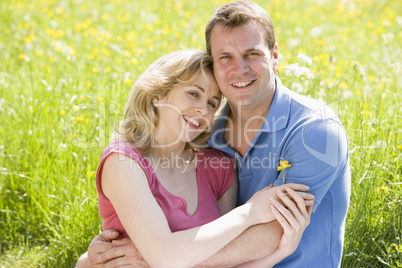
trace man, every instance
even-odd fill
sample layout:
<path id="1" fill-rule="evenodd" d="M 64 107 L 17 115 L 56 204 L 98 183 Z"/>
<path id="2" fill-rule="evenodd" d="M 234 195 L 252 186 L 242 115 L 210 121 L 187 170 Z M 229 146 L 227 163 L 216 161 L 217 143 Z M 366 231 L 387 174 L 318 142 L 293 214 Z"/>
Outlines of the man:
<path id="1" fill-rule="evenodd" d="M 236 158 L 239 181 L 238 204 L 243 204 L 257 191 L 273 183 L 275 187 L 288 182 L 307 184 L 315 197 L 314 212 L 297 249 L 294 253 L 276 265 L 276 267 L 339 267 L 341 261 L 345 222 L 350 195 L 350 178 L 347 136 L 339 120 L 331 109 L 317 101 L 300 95 L 287 89 L 275 74 L 279 52 L 275 39 L 273 24 L 268 13 L 255 3 L 247 1 L 239 1 L 223 5 L 213 14 L 206 27 L 206 36 L 207 50 L 212 56 L 214 64 L 214 74 L 218 84 L 227 101 L 216 120 L 213 134 L 209 142 L 211 147 L 221 150 Z M 265 249 L 271 244 L 280 239 L 282 233 L 276 221 L 250 229 L 210 259 L 205 262 L 205 266 L 229 267 L 265 256 Z M 128 241 L 119 242 L 123 245 L 108 251 L 112 244 L 99 242 L 102 238 L 98 237 L 89 248 L 89 257 L 92 263 L 101 263 L 114 257 L 123 257 L 113 260 L 114 264 L 136 254 L 133 245 Z M 282 165 L 282 170 L 278 174 L 279 161 L 288 161 L 288 165 Z M 263 236 L 269 232 L 271 241 Z M 109 239 L 114 238 L 106 233 L 103 236 Z"/>

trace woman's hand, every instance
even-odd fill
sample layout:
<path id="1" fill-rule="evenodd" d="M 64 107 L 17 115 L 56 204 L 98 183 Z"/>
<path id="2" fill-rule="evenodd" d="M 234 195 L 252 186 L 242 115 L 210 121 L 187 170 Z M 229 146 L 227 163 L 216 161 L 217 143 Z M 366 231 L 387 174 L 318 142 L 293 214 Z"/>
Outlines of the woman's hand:
<path id="1" fill-rule="evenodd" d="M 277 249 L 271 254 L 263 258 L 240 265 L 235 267 L 242 268 L 249 268 L 272 267 L 279 262 L 294 252 L 297 248 L 305 228 L 309 225 L 312 212 L 313 203 L 313 199 L 304 200 L 300 193 L 294 191 L 290 188 L 285 186 L 284 189 L 287 193 L 283 193 L 279 187 L 271 188 L 276 191 L 276 196 L 279 201 L 274 198 L 271 199 L 271 211 L 282 227 L 284 232 L 282 236 Z"/>
<path id="2" fill-rule="evenodd" d="M 313 204 L 314 196 L 305 192 L 310 188 L 307 186 L 302 184 L 290 183 L 291 184 L 286 184 L 275 187 L 272 187 L 272 184 L 257 192 L 249 199 L 245 205 L 251 206 L 250 211 L 250 215 L 255 224 L 264 223 L 272 221 L 278 218 L 276 216 L 270 208 L 272 204 L 272 200 L 276 200 L 283 204 L 283 199 L 276 195 L 279 190 L 283 195 L 282 191 L 286 191 L 286 189 L 290 189 L 297 198 L 302 200 L 303 203 L 308 206 Z M 284 194 L 291 203 L 291 199 L 295 199 L 292 195 L 288 194 Z"/>
<path id="3" fill-rule="evenodd" d="M 313 202 L 309 205 L 306 206 L 306 203 L 301 196 L 290 188 L 285 189 L 293 201 L 284 193 L 278 189 L 276 191 L 278 198 L 282 201 L 286 208 L 280 203 L 274 199 L 272 199 L 272 203 L 271 210 L 274 215 L 283 228 L 284 232 L 277 250 L 283 258 L 290 255 L 296 250 L 304 231 L 309 224 L 312 212 Z"/>

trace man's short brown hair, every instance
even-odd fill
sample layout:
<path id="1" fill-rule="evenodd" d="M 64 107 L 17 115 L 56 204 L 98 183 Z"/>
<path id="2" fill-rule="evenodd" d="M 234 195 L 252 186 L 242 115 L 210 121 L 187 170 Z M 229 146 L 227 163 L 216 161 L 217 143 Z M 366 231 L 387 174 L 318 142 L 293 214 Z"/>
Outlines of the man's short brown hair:
<path id="1" fill-rule="evenodd" d="M 264 31 L 267 45 L 271 52 L 275 45 L 276 39 L 275 41 L 274 27 L 270 16 L 265 10 L 255 3 L 250 1 L 235 1 L 223 5 L 218 9 L 217 9 L 209 20 L 206 27 L 205 34 L 207 50 L 208 53 L 211 54 L 211 46 L 210 42 L 211 34 L 212 30 L 215 25 L 219 24 L 226 28 L 231 29 L 248 24 L 251 21 L 255 21 L 261 26 Z"/>

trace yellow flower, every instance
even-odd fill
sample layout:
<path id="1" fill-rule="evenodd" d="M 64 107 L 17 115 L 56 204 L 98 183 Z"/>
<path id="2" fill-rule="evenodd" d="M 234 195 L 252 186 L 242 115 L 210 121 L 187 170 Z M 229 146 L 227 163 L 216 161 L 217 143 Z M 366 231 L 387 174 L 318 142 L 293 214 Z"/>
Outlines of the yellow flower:
<path id="1" fill-rule="evenodd" d="M 133 83 L 129 78 L 125 78 L 123 81 L 124 83 L 130 86 L 134 85 L 133 84 Z"/>
<path id="2" fill-rule="evenodd" d="M 102 97 L 98 97 L 97 100 L 98 102 L 102 102 L 104 99 Z"/>
<path id="3" fill-rule="evenodd" d="M 356 89 L 355 94 L 358 96 L 362 96 L 363 93 L 361 92 L 363 91 L 357 90 Z"/>
<path id="4" fill-rule="evenodd" d="M 288 161 L 284 160 L 285 161 L 280 160 L 280 163 L 278 167 L 277 166 L 277 171 L 279 171 L 283 170 L 283 184 L 285 184 L 285 169 L 289 168 L 290 166 L 291 168 L 291 164 Z"/>
<path id="5" fill-rule="evenodd" d="M 390 190 L 391 189 L 387 186 L 383 185 L 382 187 L 381 185 L 381 189 L 380 187 L 381 191 L 383 191 L 384 193 L 388 193 Z"/>
<path id="6" fill-rule="evenodd" d="M 397 148 L 400 150 L 402 150 L 402 145 L 398 145 Z"/>
<path id="7" fill-rule="evenodd" d="M 280 164 L 277 169 L 277 171 L 279 171 L 283 169 L 285 169 L 291 166 L 291 164 L 287 161 L 286 160 L 284 161 L 280 160 Z"/>

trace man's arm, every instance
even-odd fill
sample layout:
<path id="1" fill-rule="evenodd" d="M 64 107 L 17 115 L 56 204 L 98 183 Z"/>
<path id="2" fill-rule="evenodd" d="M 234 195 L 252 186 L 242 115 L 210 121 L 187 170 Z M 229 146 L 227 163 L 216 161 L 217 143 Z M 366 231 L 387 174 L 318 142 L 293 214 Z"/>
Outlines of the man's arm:
<path id="1" fill-rule="evenodd" d="M 149 267 L 137 250 L 131 240 L 128 238 L 118 240 L 114 240 L 120 235 L 116 230 L 108 230 L 103 232 L 92 240 L 87 252 L 80 257 L 76 265 L 76 268 L 100 267 L 105 268 L 122 266 L 127 267 L 134 267 L 145 268 Z"/>
<path id="2" fill-rule="evenodd" d="M 254 260 L 262 258 L 274 252 L 278 245 L 283 233 L 283 229 L 277 220 L 271 222 L 250 227 L 239 236 L 214 255 L 196 267 L 231 267 Z"/>

